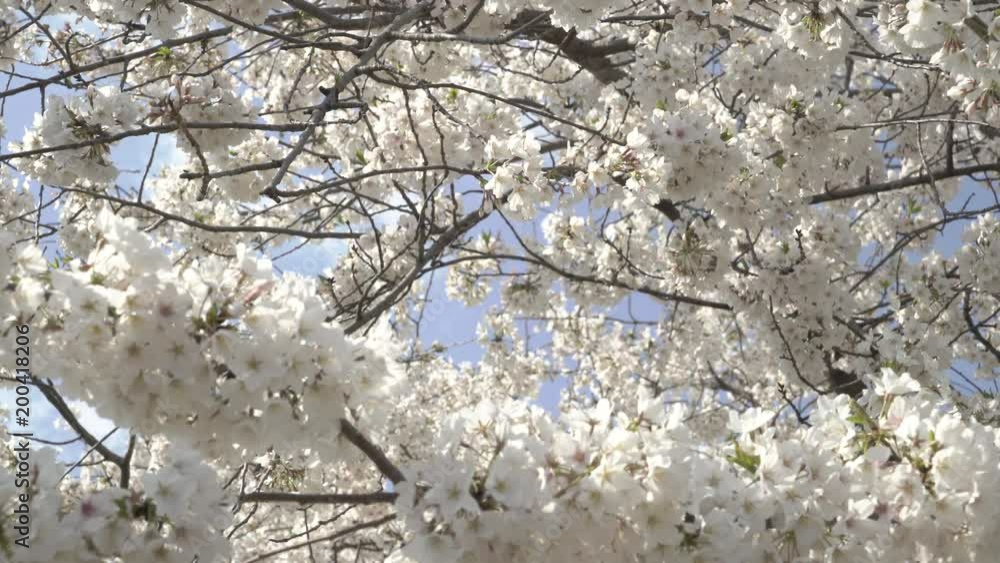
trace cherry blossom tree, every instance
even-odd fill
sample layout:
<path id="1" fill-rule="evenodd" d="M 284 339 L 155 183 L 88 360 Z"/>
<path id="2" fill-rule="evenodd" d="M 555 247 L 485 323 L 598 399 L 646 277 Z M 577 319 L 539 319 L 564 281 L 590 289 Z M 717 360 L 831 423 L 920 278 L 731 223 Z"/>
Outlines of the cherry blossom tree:
<path id="1" fill-rule="evenodd" d="M 0 364 L 6 389 L 28 387 L 37 412 L 44 403 L 59 416 L 59 428 L 35 428 L 27 476 L 19 473 L 14 405 L 5 412 L 0 497 L 0 561 L 234 563 L 352 561 L 405 563 L 991 561 L 1000 550 L 1000 236 L 1000 3 L 981 0 L 634 0 L 525 2 L 521 0 L 0 0 Z M 474 330 L 457 342 L 427 335 L 459 313 L 479 315 Z M 33 533 L 27 548 L 17 542 L 15 509 L 29 507 Z M 86 423 L 82 406 L 116 426 L 105 435 Z M 555 407 L 538 404 L 540 389 L 559 394 Z M 15 349 L 30 340 L 30 362 Z"/>

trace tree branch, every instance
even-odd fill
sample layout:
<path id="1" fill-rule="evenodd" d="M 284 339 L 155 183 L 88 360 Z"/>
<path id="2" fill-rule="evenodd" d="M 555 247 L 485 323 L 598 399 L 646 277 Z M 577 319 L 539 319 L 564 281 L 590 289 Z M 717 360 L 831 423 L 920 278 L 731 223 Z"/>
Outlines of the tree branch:
<path id="1" fill-rule="evenodd" d="M 850 189 L 832 191 L 810 197 L 805 200 L 811 205 L 879 194 L 924 184 L 928 184 L 934 181 L 948 178 L 961 177 L 984 172 L 1000 172 L 1000 162 L 989 164 L 983 164 L 961 168 L 957 168 L 951 171 L 942 171 L 900 179 L 879 184 L 873 184 Z"/>
<path id="2" fill-rule="evenodd" d="M 626 39 L 616 39 L 603 44 L 593 41 L 578 39 L 575 28 L 568 31 L 552 25 L 550 17 L 546 12 L 534 9 L 528 9 L 519 13 L 507 24 L 507 29 L 516 29 L 530 23 L 522 33 L 523 37 L 540 41 L 553 46 L 567 58 L 586 70 L 602 83 L 610 84 L 627 77 L 627 73 L 615 65 L 608 57 L 633 50 L 636 46 Z"/>
<path id="3" fill-rule="evenodd" d="M 124 474 L 125 459 L 111 450 L 85 428 L 79 421 L 68 405 L 51 384 L 35 379 L 36 385 L 48 401 L 52 405 L 68 424 L 91 448 L 99 453 L 107 460 L 122 468 Z"/>
<path id="4" fill-rule="evenodd" d="M 240 503 L 269 502 L 274 502 L 278 503 L 287 502 L 302 504 L 348 504 L 367 505 L 385 503 L 393 503 L 398 496 L 396 492 L 382 491 L 367 493 L 305 493 L 283 492 L 253 492 L 244 494 L 239 497 Z"/>
<path id="5" fill-rule="evenodd" d="M 1000 351 L 982 333 L 972 317 L 970 298 L 971 289 L 967 289 L 964 293 L 962 310 L 964 318 L 974 338 L 978 342 L 1000 362 Z"/>
<path id="6" fill-rule="evenodd" d="M 253 558 L 244 563 L 257 563 L 278 555 L 315 544 L 334 540 L 364 529 L 376 527 L 389 522 L 396 518 L 396 514 L 391 514 L 378 519 L 357 524 L 338 531 L 332 534 L 318 538 L 309 540 L 264 553 Z"/>
<path id="7" fill-rule="evenodd" d="M 369 440 L 354 426 L 347 420 L 341 417 L 340 421 L 341 431 L 345 438 L 357 447 L 373 462 L 383 475 L 389 479 L 395 484 L 405 481 L 405 477 L 401 471 L 391 462 L 380 448 Z"/>

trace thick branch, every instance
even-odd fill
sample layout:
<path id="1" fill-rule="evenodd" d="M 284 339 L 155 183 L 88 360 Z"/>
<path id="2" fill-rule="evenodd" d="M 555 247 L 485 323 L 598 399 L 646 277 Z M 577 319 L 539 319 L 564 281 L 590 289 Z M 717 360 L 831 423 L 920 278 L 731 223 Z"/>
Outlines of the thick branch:
<path id="1" fill-rule="evenodd" d="M 401 471 L 391 462 L 380 448 L 369 440 L 355 427 L 347 420 L 342 418 L 340 421 L 341 432 L 345 438 L 357 447 L 373 462 L 383 475 L 389 479 L 394 483 L 400 483 L 405 481 L 405 477 Z"/>
<path id="2" fill-rule="evenodd" d="M 583 67 L 602 83 L 609 84 L 627 77 L 627 73 L 616 66 L 608 57 L 633 50 L 635 45 L 625 39 L 615 39 L 605 43 L 578 39 L 575 28 L 568 31 L 552 25 L 550 17 L 541 10 L 528 9 L 521 12 L 507 25 L 508 29 L 517 29 L 534 20 L 522 33 L 522 37 L 541 41 L 555 47 L 568 59 Z"/>
<path id="3" fill-rule="evenodd" d="M 344 12 L 343 8 L 322 7 L 303 0 L 284 0 L 285 4 L 301 12 L 309 15 L 323 22 L 329 29 L 342 31 L 355 30 L 363 30 L 382 27 L 393 22 L 397 13 L 385 13 L 369 17 L 355 18 L 347 18 L 335 17 L 340 12 Z M 296 13 L 272 16 L 269 21 L 276 21 L 297 15 Z"/>
<path id="4" fill-rule="evenodd" d="M 122 468 L 125 468 L 125 459 L 111 450 L 86 429 L 79 421 L 68 405 L 52 385 L 36 379 L 36 385 L 48 401 L 52 405 L 68 424 L 91 448 L 99 453 L 107 460 Z"/>
<path id="5" fill-rule="evenodd" d="M 396 492 L 382 491 L 367 493 L 302 493 L 280 492 L 253 492 L 244 494 L 239 497 L 240 503 L 271 502 L 288 502 L 302 504 L 346 504 L 367 505 L 385 503 L 393 503 L 398 496 Z"/>
<path id="6" fill-rule="evenodd" d="M 957 168 L 951 171 L 939 171 L 932 174 L 927 174 L 905 178 L 879 184 L 873 184 L 850 189 L 832 191 L 807 198 L 807 202 L 812 205 L 878 194 L 930 183 L 944 179 L 967 176 L 974 174 L 988 172 L 1000 172 L 1000 162 L 989 164 L 983 164 L 961 168 Z"/>

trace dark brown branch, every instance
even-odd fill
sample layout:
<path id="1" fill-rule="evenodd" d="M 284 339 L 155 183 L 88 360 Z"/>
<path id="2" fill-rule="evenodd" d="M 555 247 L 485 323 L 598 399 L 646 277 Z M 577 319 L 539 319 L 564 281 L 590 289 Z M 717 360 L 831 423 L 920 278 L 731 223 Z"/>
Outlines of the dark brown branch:
<path id="1" fill-rule="evenodd" d="M 363 313 L 358 315 L 354 322 L 345 330 L 350 334 L 358 331 L 394 305 L 409 289 L 411 285 L 423 272 L 424 265 L 436 259 L 444 253 L 450 245 L 490 215 L 491 211 L 488 206 L 484 206 L 479 209 L 468 214 L 458 221 L 438 238 L 426 252 L 422 254 L 422 259 L 418 261 L 402 280 L 396 283 L 394 288 L 387 296 Z"/>
<path id="2" fill-rule="evenodd" d="M 679 211 L 673 202 L 669 199 L 661 198 L 653 207 L 661 213 L 668 217 L 672 221 L 677 221 L 681 216 Z"/>
<path id="3" fill-rule="evenodd" d="M 974 320 L 972 316 L 970 299 L 971 289 L 967 289 L 964 294 L 962 308 L 963 316 L 969 328 L 969 330 L 977 342 L 978 342 L 1000 362 L 1000 350 L 985 337 L 980 330 L 980 326 Z"/>
<path id="4" fill-rule="evenodd" d="M 271 502 L 279 503 L 286 502 L 302 504 L 344 504 L 367 505 L 385 503 L 393 503 L 398 496 L 396 492 L 382 491 L 367 493 L 304 493 L 282 492 L 253 492 L 244 494 L 239 497 L 240 503 Z"/>
<path id="5" fill-rule="evenodd" d="M 25 158 L 44 154 L 113 143 L 128 138 L 146 135 L 153 133 L 161 134 L 174 132 L 181 128 L 179 124 L 170 123 L 159 125 L 142 127 L 138 129 L 124 131 L 109 135 L 100 135 L 87 140 L 5 154 L 0 154 L 0 162 L 21 158 Z M 209 130 L 234 129 L 285 132 L 297 132 L 306 129 L 309 124 L 299 123 L 275 124 L 244 122 L 186 122 L 182 125 L 188 129 Z"/>
<path id="6" fill-rule="evenodd" d="M 336 17 L 336 8 L 327 8 L 302 0 L 284 0 L 285 4 L 321 21 L 331 30 L 364 30 L 382 27 L 393 22 L 397 14 L 389 13 L 359 18 L 342 18 Z M 283 16 L 275 16 L 274 21 Z"/>
<path id="7" fill-rule="evenodd" d="M 130 435 L 129 442 L 126 452 L 122 460 L 120 480 L 119 487 L 128 490 L 131 476 L 131 464 L 134 453 L 137 440 L 137 437 L 134 433 Z"/>
<path id="8" fill-rule="evenodd" d="M 1 92 L 0 99 L 38 88 L 43 88 L 48 85 L 57 83 L 82 73 L 156 54 L 163 48 L 169 48 L 227 35 L 232 31 L 233 27 L 225 27 L 185 37 L 165 41 L 153 47 L 105 59 L 86 65 L 81 66 L 44 78 Z"/>
<path id="9" fill-rule="evenodd" d="M 939 171 L 932 174 L 927 174 L 905 178 L 879 184 L 873 184 L 850 189 L 838 190 L 816 195 L 807 199 L 808 203 L 812 205 L 873 195 L 931 183 L 932 181 L 950 178 L 967 176 L 979 173 L 990 172 L 1000 172 L 1000 163 L 993 163 L 957 168 L 951 171 Z"/>
<path id="10" fill-rule="evenodd" d="M 633 50 L 635 45 L 625 39 L 615 39 L 606 43 L 581 39 L 577 37 L 575 28 L 568 31 L 552 25 L 550 17 L 544 11 L 529 9 L 521 12 L 507 24 L 507 29 L 517 29 L 531 22 L 521 34 L 524 38 L 537 40 L 556 47 L 565 57 L 584 68 L 602 83 L 610 84 L 627 77 L 627 73 L 613 63 L 608 57 Z"/>
<path id="11" fill-rule="evenodd" d="M 347 87 L 377 55 L 380 50 L 392 41 L 391 34 L 418 20 L 430 12 L 431 3 L 423 2 L 415 5 L 397 16 L 393 17 L 389 27 L 371 40 L 354 65 L 335 80 L 333 87 L 328 90 L 322 102 L 314 109 L 307 126 L 292 149 L 282 160 L 282 164 L 262 194 L 272 196 L 293 163 L 303 151 L 327 113 L 340 101 L 339 96 Z M 307 11 L 312 9 L 314 5 L 298 0 L 287 0 L 286 3 Z"/>
<path id="12" fill-rule="evenodd" d="M 68 405 L 51 384 L 35 379 L 36 385 L 48 401 L 52 405 L 68 424 L 91 448 L 99 453 L 107 460 L 122 468 L 125 466 L 125 459 L 111 450 L 86 429 L 79 421 Z"/>
<path id="13" fill-rule="evenodd" d="M 369 440 L 354 426 L 347 420 L 341 417 L 340 422 L 340 429 L 345 438 L 353 444 L 359 449 L 374 463 L 381 473 L 395 484 L 405 481 L 405 476 L 388 458 L 380 448 Z"/>
<path id="14" fill-rule="evenodd" d="M 212 225 L 161 210 L 148 204 L 116 197 L 92 191 L 61 186 L 56 188 L 65 191 L 79 193 L 94 198 L 111 202 L 128 207 L 138 208 L 158 216 L 164 219 L 178 222 L 200 230 L 211 232 L 252 233 L 265 233 L 312 239 L 353 239 L 361 237 L 360 233 L 340 232 L 307 231 L 287 228 L 258 225 Z"/>

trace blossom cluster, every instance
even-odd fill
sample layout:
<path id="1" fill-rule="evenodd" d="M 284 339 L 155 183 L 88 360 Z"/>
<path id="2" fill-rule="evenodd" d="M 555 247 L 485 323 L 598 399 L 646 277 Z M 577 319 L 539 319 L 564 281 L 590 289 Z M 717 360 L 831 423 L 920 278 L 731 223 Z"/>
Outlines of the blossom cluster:
<path id="1" fill-rule="evenodd" d="M 231 502 L 221 490 L 215 471 L 201 461 L 192 452 L 179 449 L 166 454 L 160 467 L 143 472 L 140 488 L 105 487 L 95 476 L 72 479 L 65 479 L 66 467 L 57 460 L 57 451 L 48 447 L 32 451 L 28 492 L 15 483 L 15 475 L 6 468 L 0 469 L 0 505 L 4 509 L 0 518 L 4 525 L 0 537 L 0 560 L 39 563 L 55 561 L 70 563 L 102 561 L 181 563 L 195 558 L 208 563 L 227 560 L 230 549 L 221 532 L 232 523 Z M 22 494 L 28 494 L 27 510 L 31 520 L 31 532 L 26 549 L 13 543 L 14 510 Z"/>
<path id="2" fill-rule="evenodd" d="M 907 375 L 884 370 L 860 402 L 843 395 L 820 398 L 806 427 L 768 410 L 756 409 L 731 414 L 725 432 L 707 443 L 690 431 L 685 407 L 663 409 L 662 398 L 640 393 L 637 415 L 627 416 L 602 398 L 587 408 L 568 409 L 557 421 L 540 409 L 516 403 L 485 402 L 447 418 L 430 457 L 405 468 L 410 479 L 401 486 L 397 507 L 405 516 L 409 539 L 397 561 L 542 561 L 584 559 L 608 561 L 659 560 L 682 561 L 979 561 L 997 549 L 997 526 L 1000 430 L 969 419 Z"/>
<path id="3" fill-rule="evenodd" d="M 386 357 L 372 339 L 364 342 L 347 337 L 338 325 L 326 320 L 314 280 L 291 274 L 275 277 L 271 263 L 244 246 L 235 248 L 235 260 L 209 257 L 191 261 L 157 246 L 130 221 L 105 211 L 98 216 L 95 228 L 99 235 L 97 244 L 87 257 L 48 265 L 35 245 L 14 246 L 11 267 L 4 269 L 6 287 L 0 316 L 5 326 L 28 321 L 38 328 L 36 358 L 71 396 L 91 401 L 101 415 L 129 426 L 191 444 L 204 453 L 223 459 L 271 448 L 288 453 L 309 449 L 330 460 L 341 455 L 340 418 L 376 425 L 385 414 L 384 400 L 394 385 Z M 308 426 L 329 428 L 323 439 L 290 429 Z"/>
<path id="4" fill-rule="evenodd" d="M 111 86 L 88 89 L 87 95 L 66 99 L 51 94 L 46 101 L 47 108 L 44 113 L 35 115 L 32 129 L 26 133 L 21 144 L 13 143 L 10 149 L 27 151 L 45 148 L 79 144 L 84 145 L 53 155 L 45 155 L 26 161 L 24 172 L 40 182 L 64 185 L 78 182 L 91 185 L 102 185 L 114 180 L 119 172 L 110 159 L 111 145 L 105 140 L 110 136 L 130 130 L 139 119 L 139 108 L 132 97 Z"/>

